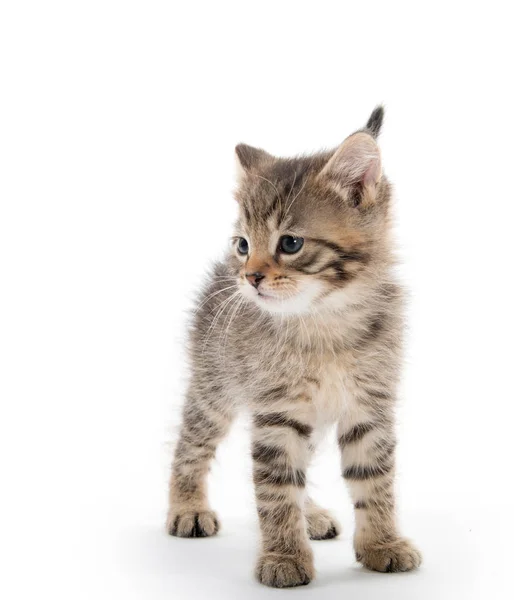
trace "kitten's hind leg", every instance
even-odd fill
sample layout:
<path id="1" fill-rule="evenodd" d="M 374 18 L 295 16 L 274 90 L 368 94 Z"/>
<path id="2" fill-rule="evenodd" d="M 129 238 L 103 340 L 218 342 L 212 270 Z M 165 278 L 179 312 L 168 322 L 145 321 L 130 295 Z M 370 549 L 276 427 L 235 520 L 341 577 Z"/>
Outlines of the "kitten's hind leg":
<path id="1" fill-rule="evenodd" d="M 329 512 L 318 505 L 309 497 L 308 497 L 305 504 L 305 515 L 307 523 L 307 530 L 310 540 L 325 540 L 337 537 L 341 533 L 341 528 L 338 522 Z"/>
<path id="2" fill-rule="evenodd" d="M 211 509 L 208 502 L 206 481 L 210 463 L 215 454 L 217 446 L 226 435 L 233 419 L 233 413 L 220 399 L 215 397 L 215 389 L 209 394 L 200 394 L 191 389 L 188 394 L 183 414 L 183 421 L 179 439 L 175 452 L 169 491 L 169 509 L 167 521 L 167 530 L 170 535 L 181 537 L 207 537 L 217 534 L 219 527 L 219 521 L 216 515 Z"/>
<path id="3" fill-rule="evenodd" d="M 421 555 L 412 543 L 399 535 L 396 523 L 394 485 L 395 451 L 395 438 L 391 415 L 380 414 L 380 419 L 373 413 L 367 416 L 363 407 L 360 414 L 360 420 L 347 420 L 339 425 L 339 444 L 342 456 L 343 475 L 349 486 L 355 509 L 356 526 L 354 540 L 356 559 L 369 569 L 384 572 L 408 571 L 419 566 L 421 562 Z"/>

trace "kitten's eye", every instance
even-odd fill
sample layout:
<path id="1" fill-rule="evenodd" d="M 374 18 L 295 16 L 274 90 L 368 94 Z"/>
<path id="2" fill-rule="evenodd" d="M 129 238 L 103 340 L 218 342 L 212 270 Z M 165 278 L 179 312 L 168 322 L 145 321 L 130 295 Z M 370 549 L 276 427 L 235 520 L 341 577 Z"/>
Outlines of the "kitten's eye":
<path id="1" fill-rule="evenodd" d="M 291 236 L 281 236 L 279 243 L 279 249 L 283 252 L 289 254 L 293 254 L 297 252 L 302 248 L 305 239 Z"/>
<path id="2" fill-rule="evenodd" d="M 243 255 L 247 255 L 249 250 L 249 246 L 247 241 L 244 237 L 240 237 L 237 244 L 237 250 L 239 254 Z"/>

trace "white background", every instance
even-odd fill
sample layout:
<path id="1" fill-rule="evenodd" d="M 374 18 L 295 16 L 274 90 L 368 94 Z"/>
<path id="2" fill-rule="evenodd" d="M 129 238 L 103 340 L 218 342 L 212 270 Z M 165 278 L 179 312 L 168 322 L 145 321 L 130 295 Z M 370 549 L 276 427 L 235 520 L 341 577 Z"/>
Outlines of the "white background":
<path id="1" fill-rule="evenodd" d="M 6 0 L 0 7 L 0 380 L 1 386 L 0 447 L 0 589 L 4 598 L 107 599 L 260 598 L 292 594 L 312 598 L 506 598 L 512 593 L 507 581 L 512 562 L 513 316 L 512 272 L 513 164 L 512 20 L 508 2 L 196 2 L 144 1 L 30 2 Z M 187 309 L 208 263 L 223 251 L 237 207 L 233 199 L 233 148 L 240 140 L 285 155 L 334 146 L 362 124 L 379 101 L 387 106 L 381 143 L 385 168 L 396 189 L 397 238 L 403 262 L 402 275 L 411 292 L 407 359 L 399 409 L 399 492 L 402 527 L 424 552 L 425 560 L 420 572 L 401 575 L 374 574 L 357 567 L 351 550 L 352 512 L 340 475 L 335 444 L 328 438 L 313 464 L 314 495 L 341 518 L 345 531 L 339 540 L 314 544 L 319 578 L 307 588 L 280 592 L 261 587 L 252 578 L 257 539 L 246 425 L 241 422 L 220 449 L 211 477 L 212 502 L 225 526 L 217 539 L 179 540 L 164 535 L 169 452 L 178 427 L 185 376 L 182 343 Z"/>

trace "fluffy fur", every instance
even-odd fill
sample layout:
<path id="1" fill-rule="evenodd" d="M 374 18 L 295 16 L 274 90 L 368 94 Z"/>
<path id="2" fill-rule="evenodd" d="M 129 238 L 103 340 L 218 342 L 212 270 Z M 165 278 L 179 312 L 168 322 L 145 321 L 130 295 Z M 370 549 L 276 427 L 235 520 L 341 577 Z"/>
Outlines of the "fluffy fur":
<path id="1" fill-rule="evenodd" d="M 253 473 L 262 541 L 256 572 L 258 580 L 269 586 L 286 587 L 307 584 L 315 575 L 309 539 L 328 539 L 337 536 L 340 527 L 332 517 L 305 495 L 306 470 L 317 440 L 327 425 L 337 422 L 343 476 L 349 486 L 356 513 L 355 549 L 357 561 L 377 571 L 407 571 L 420 565 L 420 553 L 396 531 L 394 483 L 395 457 L 394 408 L 400 370 L 403 314 L 402 291 L 394 279 L 390 227 L 390 185 L 383 174 L 377 140 L 384 112 L 380 106 L 373 112 L 365 128 L 348 137 L 339 148 L 311 156 L 278 159 L 264 151 L 241 144 L 235 149 L 242 171 L 236 196 L 240 208 L 231 252 L 216 265 L 198 301 L 190 334 L 191 377 L 170 482 L 169 534 L 184 537 L 202 537 L 216 534 L 220 523 L 208 504 L 206 482 L 209 463 L 240 407 L 251 410 Z M 284 235 L 288 244 L 304 244 L 292 254 L 283 250 Z"/>

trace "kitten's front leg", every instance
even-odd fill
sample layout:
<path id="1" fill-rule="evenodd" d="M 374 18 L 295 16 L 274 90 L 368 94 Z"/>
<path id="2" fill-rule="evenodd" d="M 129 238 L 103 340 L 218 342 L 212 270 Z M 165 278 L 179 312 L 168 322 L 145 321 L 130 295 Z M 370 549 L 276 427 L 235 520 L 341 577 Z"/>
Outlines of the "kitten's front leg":
<path id="1" fill-rule="evenodd" d="M 260 412 L 254 415 L 253 437 L 252 441 L 253 473 L 262 539 L 262 551 L 257 565 L 256 574 L 260 582 L 271 587 L 290 587 L 308 584 L 314 576 L 313 558 L 307 534 L 304 511 L 305 497 L 306 469 L 310 452 L 309 439 L 312 431 L 310 410 L 299 410 L 294 412 L 294 417 L 289 411 L 273 412 Z"/>
<path id="2" fill-rule="evenodd" d="M 394 480 L 395 458 L 395 438 L 392 423 L 392 413 L 389 417 L 378 411 L 367 411 L 360 411 L 360 419 L 353 422 L 346 421 L 339 426 L 339 445 L 342 452 L 343 475 L 349 486 L 355 508 L 356 526 L 354 545 L 357 560 L 370 569 L 383 572 L 408 571 L 419 566 L 421 562 L 421 554 L 411 543 L 398 534 L 395 513 Z"/>
<path id="3" fill-rule="evenodd" d="M 169 490 L 169 509 L 167 521 L 167 530 L 170 535 L 181 537 L 204 537 L 215 535 L 220 527 L 215 513 L 210 508 L 207 496 L 207 476 L 210 463 L 214 457 L 217 446 L 228 432 L 233 416 L 231 409 L 224 404 L 217 389 L 209 390 L 209 386 L 203 386 L 201 393 L 198 384 L 191 386 L 186 398 L 180 435 L 175 451 Z"/>

